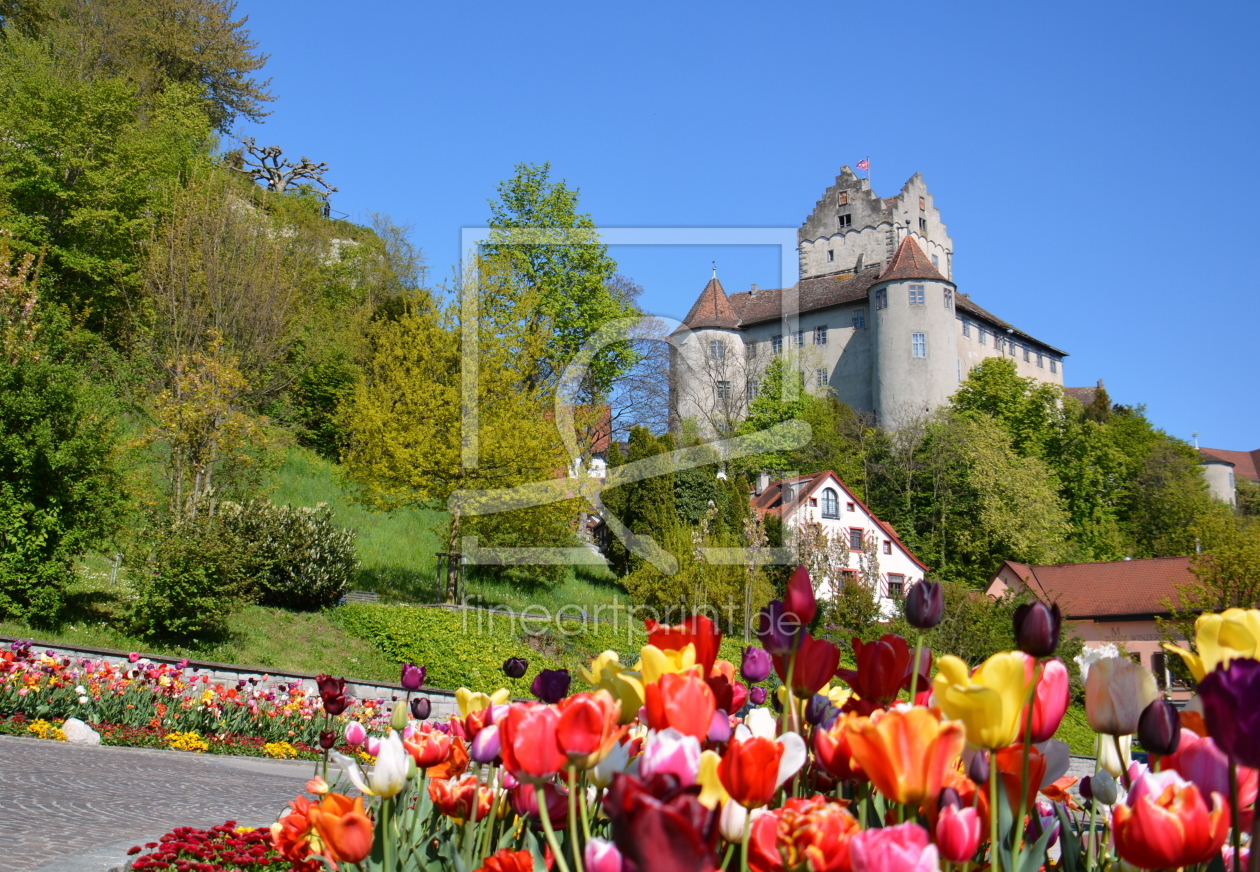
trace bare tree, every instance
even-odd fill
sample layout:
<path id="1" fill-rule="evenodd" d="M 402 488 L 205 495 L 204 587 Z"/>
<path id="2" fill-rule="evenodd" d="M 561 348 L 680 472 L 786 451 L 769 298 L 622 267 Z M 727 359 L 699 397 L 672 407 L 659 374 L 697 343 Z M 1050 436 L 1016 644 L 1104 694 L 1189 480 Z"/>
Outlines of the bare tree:
<path id="1" fill-rule="evenodd" d="M 331 194 L 339 191 L 324 180 L 323 175 L 327 170 L 327 164 L 323 162 L 316 164 L 303 155 L 297 165 L 282 157 L 282 149 L 278 146 L 257 147 L 253 137 L 242 140 L 244 151 L 238 153 L 240 166 L 232 165 L 233 169 L 246 175 L 253 180 L 262 182 L 269 191 L 282 193 L 295 183 L 304 182 L 312 186 L 317 185 L 325 190 L 310 189 L 326 201 Z"/>

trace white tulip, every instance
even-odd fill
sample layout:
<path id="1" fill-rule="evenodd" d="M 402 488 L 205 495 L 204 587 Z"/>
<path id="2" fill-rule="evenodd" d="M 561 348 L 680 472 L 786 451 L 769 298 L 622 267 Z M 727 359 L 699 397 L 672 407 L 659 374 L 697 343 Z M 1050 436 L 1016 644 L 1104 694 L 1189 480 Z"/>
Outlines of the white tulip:
<path id="1" fill-rule="evenodd" d="M 398 734 L 391 729 L 386 739 L 381 740 L 376 762 L 370 774 L 366 779 L 357 763 L 353 759 L 334 751 L 332 756 L 342 767 L 353 784 L 361 793 L 388 798 L 396 796 L 405 786 L 409 769 L 410 756 L 405 749 Z"/>
<path id="2" fill-rule="evenodd" d="M 736 730 L 735 738 L 742 741 L 755 736 L 759 736 L 770 739 L 775 739 L 777 731 L 777 722 L 775 716 L 768 708 L 760 707 L 749 712 L 744 721 Z"/>

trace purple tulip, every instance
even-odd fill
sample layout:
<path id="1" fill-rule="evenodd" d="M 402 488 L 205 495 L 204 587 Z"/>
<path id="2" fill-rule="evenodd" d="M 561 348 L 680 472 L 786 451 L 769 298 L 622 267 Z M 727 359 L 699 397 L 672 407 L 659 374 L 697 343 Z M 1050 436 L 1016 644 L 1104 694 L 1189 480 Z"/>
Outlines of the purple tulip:
<path id="1" fill-rule="evenodd" d="M 709 741 L 719 743 L 725 743 L 731 740 L 732 732 L 728 713 L 719 707 L 714 713 L 707 737 Z"/>
<path id="2" fill-rule="evenodd" d="M 767 692 L 765 688 L 761 687 L 753 687 L 749 692 L 749 701 L 756 706 L 760 706 L 765 704 L 767 697 Z"/>
<path id="3" fill-rule="evenodd" d="M 499 734 L 499 729 L 497 725 L 492 724 L 481 729 L 471 743 L 469 750 L 470 757 L 475 761 L 483 764 L 492 762 L 498 758 L 501 750 L 501 740 Z"/>
<path id="4" fill-rule="evenodd" d="M 423 685 L 427 676 L 427 668 L 424 666 L 418 666 L 412 663 L 404 663 L 402 666 L 400 684 L 403 690 L 410 692 L 419 690 Z"/>
<path id="5" fill-rule="evenodd" d="M 938 809 L 942 809 L 947 806 L 951 806 L 956 809 L 961 809 L 963 805 L 960 795 L 957 790 L 951 787 L 947 787 L 942 789 L 937 801 Z"/>
<path id="6" fill-rule="evenodd" d="M 809 701 L 806 707 L 805 718 L 810 725 L 817 726 L 827 720 L 830 713 L 834 708 L 829 698 L 820 694 L 815 694 Z"/>
<path id="7" fill-rule="evenodd" d="M 1239 764 L 1253 768 L 1260 768 L 1260 742 L 1255 741 L 1260 734 L 1260 660 L 1248 658 L 1233 659 L 1226 667 L 1219 666 L 1198 684 L 1198 693 L 1203 702 L 1204 715 L 1209 734 L 1219 748 Z"/>
<path id="8" fill-rule="evenodd" d="M 971 780 L 977 784 L 983 784 L 987 783 L 990 775 L 990 766 L 988 758 L 986 754 L 982 752 L 976 752 L 967 767 L 967 775 Z"/>
<path id="9" fill-rule="evenodd" d="M 746 681 L 755 684 L 767 679 L 773 667 L 772 660 L 768 652 L 758 647 L 749 646 L 744 649 L 741 665 L 741 675 Z"/>
<path id="10" fill-rule="evenodd" d="M 1018 649 L 1034 657 L 1048 657 L 1053 655 L 1059 643 L 1061 628 L 1061 612 L 1057 603 L 1052 606 L 1047 606 L 1040 601 L 1020 605 L 1016 610 L 1013 617 L 1014 629 Z"/>
<path id="11" fill-rule="evenodd" d="M 531 692 L 541 701 L 548 704 L 555 704 L 567 696 L 571 680 L 571 676 L 567 669 L 551 670 L 544 669 L 538 673 L 531 685 Z"/>
<path id="12" fill-rule="evenodd" d="M 414 718 L 421 721 L 425 720 L 431 715 L 431 701 L 427 698 L 423 697 L 419 697 L 410 701 L 410 705 L 411 713 Z"/>
<path id="13" fill-rule="evenodd" d="M 795 614 L 786 612 L 783 601 L 773 599 L 759 614 L 759 622 L 757 634 L 762 646 L 769 654 L 783 656 L 792 652 L 802 628 Z"/>
<path id="14" fill-rule="evenodd" d="M 503 671 L 509 678 L 518 679 L 522 678 L 526 673 L 528 669 L 528 660 L 518 657 L 511 657 L 506 660 L 503 665 Z"/>
<path id="15" fill-rule="evenodd" d="M 1078 786 L 1078 790 L 1082 798 L 1086 800 L 1093 800 L 1092 776 L 1085 776 L 1081 778 Z"/>
<path id="16" fill-rule="evenodd" d="M 905 598 L 904 610 L 907 621 L 912 627 L 921 630 L 931 629 L 941 622 L 944 610 L 943 589 L 940 583 L 923 580 L 911 586 Z"/>
<path id="17" fill-rule="evenodd" d="M 1172 703 L 1163 699 L 1156 699 L 1149 704 L 1140 716 L 1137 733 L 1138 739 L 1145 750 L 1160 756 L 1172 755 L 1180 744 L 1181 726 L 1178 711 Z"/>

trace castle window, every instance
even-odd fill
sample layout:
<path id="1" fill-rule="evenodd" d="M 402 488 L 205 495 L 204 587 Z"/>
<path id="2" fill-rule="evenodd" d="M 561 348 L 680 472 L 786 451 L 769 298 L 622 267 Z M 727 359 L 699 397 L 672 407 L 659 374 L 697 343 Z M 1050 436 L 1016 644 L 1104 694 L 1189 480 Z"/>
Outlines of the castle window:
<path id="1" fill-rule="evenodd" d="M 861 329 L 865 327 L 865 317 L 866 311 L 863 307 L 858 309 L 854 310 L 852 318 L 852 324 L 855 329 Z"/>
<path id="2" fill-rule="evenodd" d="M 751 340 L 747 340 L 745 345 L 746 357 L 748 359 L 755 359 L 758 353 L 758 347 L 757 340 L 753 339 Z"/>
<path id="3" fill-rule="evenodd" d="M 828 262 L 834 262 L 834 250 L 829 249 L 827 252 L 827 258 Z"/>
<path id="4" fill-rule="evenodd" d="M 925 211 L 926 207 L 925 197 L 920 196 L 919 199 L 919 207 L 921 211 Z"/>
<path id="5" fill-rule="evenodd" d="M 905 575 L 893 574 L 888 575 L 888 597 L 895 599 L 902 599 L 905 583 Z"/>
<path id="6" fill-rule="evenodd" d="M 863 530 L 860 528 L 849 528 L 849 545 L 851 550 L 862 550 L 863 546 Z"/>
<path id="7" fill-rule="evenodd" d="M 891 555 L 892 551 L 891 544 L 892 546 L 891 540 L 885 539 L 882 544 L 883 554 L 887 555 Z"/>
<path id="8" fill-rule="evenodd" d="M 814 332 L 813 341 L 815 345 L 827 345 L 827 335 L 828 329 L 826 325 L 814 327 Z"/>
<path id="9" fill-rule="evenodd" d="M 939 259 L 937 255 L 933 254 L 931 257 L 931 261 L 934 267 L 939 268 Z"/>
<path id="10" fill-rule="evenodd" d="M 826 368 L 816 368 L 815 373 L 816 387 L 822 387 L 826 386 L 828 379 L 828 372 Z"/>
<path id="11" fill-rule="evenodd" d="M 886 289 L 880 289 L 876 291 L 876 309 L 886 309 L 888 305 L 887 298 L 887 293 Z"/>
<path id="12" fill-rule="evenodd" d="M 916 358 L 927 358 L 926 341 L 926 333 L 912 333 L 912 356 Z"/>
<path id="13" fill-rule="evenodd" d="M 771 339 L 772 353 L 776 355 L 781 354 L 782 350 L 783 339 L 782 335 L 774 335 Z"/>
<path id="14" fill-rule="evenodd" d="M 1057 372 L 1057 360 L 1051 357 L 1050 362 L 1050 370 L 1053 374 Z"/>
<path id="15" fill-rule="evenodd" d="M 729 381 L 722 380 L 716 382 L 716 396 L 719 401 L 729 401 L 731 398 L 731 390 Z"/>
<path id="16" fill-rule="evenodd" d="M 848 191 L 841 191 L 838 195 L 838 205 L 848 205 Z"/>
<path id="17" fill-rule="evenodd" d="M 971 325 L 969 321 L 963 320 L 962 323 L 962 333 L 964 337 L 971 337 Z"/>
<path id="18" fill-rule="evenodd" d="M 1009 350 L 1010 356 L 1014 358 L 1017 356 L 1017 345 L 1012 339 L 1009 344 Z"/>
<path id="19" fill-rule="evenodd" d="M 804 344 L 804 335 L 805 331 L 802 329 L 798 329 L 793 335 L 794 347 L 801 348 Z"/>
<path id="20" fill-rule="evenodd" d="M 838 226 L 843 229 L 843 228 L 850 227 L 852 223 L 852 216 L 849 214 L 842 214 L 838 216 Z"/>
<path id="21" fill-rule="evenodd" d="M 954 304 L 953 297 L 953 291 L 949 288 L 944 288 L 944 305 L 946 309 L 953 309 Z"/>
<path id="22" fill-rule="evenodd" d="M 927 228 L 927 222 L 925 218 L 921 217 L 917 220 L 919 221 L 919 226 L 922 231 L 926 232 Z"/>
<path id="23" fill-rule="evenodd" d="M 1038 352 L 1036 355 L 1036 364 L 1038 368 L 1044 368 L 1044 361 L 1042 353 Z"/>
<path id="24" fill-rule="evenodd" d="M 756 399 L 758 392 L 758 381 L 755 379 L 749 379 L 746 387 L 747 393 L 747 397 L 749 401 Z"/>
<path id="25" fill-rule="evenodd" d="M 838 495 L 834 489 L 828 488 L 822 492 L 822 517 L 832 519 L 839 518 L 838 503 Z"/>
<path id="26" fill-rule="evenodd" d="M 911 305 L 925 305 L 925 291 L 923 285 L 909 285 L 909 301 Z"/>
<path id="27" fill-rule="evenodd" d="M 1023 360 L 1026 362 L 1030 362 L 1031 357 L 1031 353 L 1029 348 L 1026 345 L 1023 349 Z"/>
<path id="28" fill-rule="evenodd" d="M 978 339 L 980 345 L 985 345 L 987 332 L 982 326 L 979 330 L 979 334 Z"/>
<path id="29" fill-rule="evenodd" d="M 710 340 L 709 345 L 709 353 L 711 358 L 722 361 L 725 357 L 725 342 L 721 340 Z"/>

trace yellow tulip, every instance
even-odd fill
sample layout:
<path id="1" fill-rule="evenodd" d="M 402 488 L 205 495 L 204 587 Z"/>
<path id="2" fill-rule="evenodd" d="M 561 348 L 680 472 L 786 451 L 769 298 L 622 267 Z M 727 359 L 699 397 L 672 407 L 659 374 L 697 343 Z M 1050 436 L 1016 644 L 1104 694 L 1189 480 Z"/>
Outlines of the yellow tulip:
<path id="1" fill-rule="evenodd" d="M 947 655 L 940 659 L 934 685 L 936 701 L 948 718 L 963 722 L 969 743 L 975 747 L 994 750 L 1008 746 L 1019 739 L 1021 732 L 1021 713 L 1028 694 L 1029 681 L 1026 675 L 1024 654 L 1017 651 L 994 654 L 971 673 L 966 663 L 957 657 Z"/>
<path id="2" fill-rule="evenodd" d="M 828 698 L 833 706 L 837 708 L 842 708 L 854 694 L 848 689 L 837 685 L 833 687 L 829 685 L 821 690 L 820 693 Z"/>
<path id="3" fill-rule="evenodd" d="M 1164 648 L 1181 656 L 1196 680 L 1200 681 L 1219 665 L 1225 665 L 1236 658 L 1260 658 L 1260 609 L 1245 610 L 1238 608 L 1231 608 L 1219 614 L 1206 613 L 1199 616 L 1195 623 L 1197 653 L 1165 642 Z"/>
<path id="4" fill-rule="evenodd" d="M 696 668 L 696 653 L 694 644 L 689 644 L 678 650 L 662 650 L 652 645 L 646 645 L 641 650 L 641 660 L 634 668 L 642 673 L 643 681 L 648 684 L 655 683 L 665 674 L 684 672 Z"/>
<path id="5" fill-rule="evenodd" d="M 714 809 L 729 799 L 729 795 L 722 783 L 718 773 L 718 766 L 722 758 L 714 750 L 705 750 L 701 755 L 699 771 L 696 782 L 703 788 L 698 798 L 702 805 L 710 809 Z"/>
<path id="6" fill-rule="evenodd" d="M 506 703 L 510 697 L 510 692 L 505 688 L 500 688 L 490 695 L 480 692 L 474 692 L 464 686 L 454 692 L 461 715 L 466 716 L 471 712 L 476 711 L 496 705 L 501 705 Z"/>
<path id="7" fill-rule="evenodd" d="M 640 673 L 623 667 L 620 662 L 619 655 L 613 651 L 605 651 L 592 661 L 590 668 L 579 667 L 579 674 L 584 681 L 596 688 L 605 690 L 619 702 L 621 710 L 619 722 L 622 726 L 631 723 L 637 718 L 639 710 L 643 706 L 645 697 L 643 677 Z"/>

